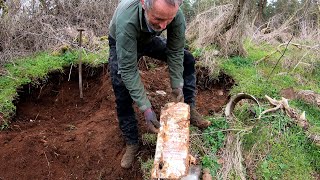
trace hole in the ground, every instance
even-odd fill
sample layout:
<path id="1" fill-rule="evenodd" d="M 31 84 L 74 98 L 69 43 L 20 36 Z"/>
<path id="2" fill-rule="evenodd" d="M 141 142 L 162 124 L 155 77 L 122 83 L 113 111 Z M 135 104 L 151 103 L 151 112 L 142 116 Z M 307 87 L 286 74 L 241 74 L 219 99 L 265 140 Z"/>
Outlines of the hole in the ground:
<path id="1" fill-rule="evenodd" d="M 210 71 L 208 68 L 202 67 L 198 67 L 196 68 L 197 74 L 197 87 L 202 90 L 206 90 L 218 87 L 218 88 L 222 88 L 226 90 L 230 90 L 235 83 L 233 79 L 229 76 L 223 72 L 220 72 L 218 76 L 213 78 L 210 73 Z"/>
<path id="2" fill-rule="evenodd" d="M 45 179 L 49 177 L 55 179 L 73 179 L 77 178 L 86 179 L 95 179 L 102 174 L 109 179 L 141 179 L 140 163 L 137 159 L 129 171 L 120 167 L 120 162 L 124 152 L 125 144 L 117 121 L 115 100 L 110 78 L 106 67 L 92 68 L 88 67 L 84 68 L 83 76 L 84 98 L 79 99 L 78 78 L 77 68 L 73 67 L 71 71 L 70 82 L 69 77 L 70 67 L 61 72 L 51 73 L 49 77 L 35 85 L 27 85 L 19 90 L 19 97 L 17 103 L 17 113 L 11 125 L 11 129 L 5 132 L 6 136 L 0 136 L 0 142 L 5 142 L 5 148 L 0 148 L 0 154 L 6 154 L 0 157 L 0 162 L 7 162 L 5 166 L 0 164 L 0 172 L 7 172 L 1 177 L 18 179 L 23 174 L 26 179 Z M 228 92 L 233 82 L 231 78 L 222 74 L 218 81 L 214 80 L 208 80 L 206 75 L 198 73 L 198 87 L 196 99 L 198 111 L 204 115 L 211 115 L 221 110 L 228 100 Z M 153 107 L 158 115 L 165 103 L 171 101 L 170 94 L 170 83 L 167 65 L 156 64 L 158 65 L 148 70 L 141 70 L 141 76 Z M 135 107 L 140 136 L 147 131 L 143 118 L 143 114 Z M 150 158 L 154 153 L 155 147 L 144 146 L 140 152 L 142 160 Z M 165 95 L 156 92 L 160 90 L 164 91 Z M 15 161 L 8 161 L 8 159 L 15 159 Z M 35 169 L 40 173 L 35 173 Z"/>

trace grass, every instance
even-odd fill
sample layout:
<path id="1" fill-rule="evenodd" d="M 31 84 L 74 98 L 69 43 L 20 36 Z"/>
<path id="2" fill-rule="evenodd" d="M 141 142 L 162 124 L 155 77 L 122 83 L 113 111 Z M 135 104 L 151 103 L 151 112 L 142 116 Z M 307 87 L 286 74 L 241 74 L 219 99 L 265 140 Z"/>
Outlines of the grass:
<path id="1" fill-rule="evenodd" d="M 150 158 L 145 161 L 143 161 L 141 157 L 138 157 L 138 161 L 140 162 L 140 167 L 143 175 L 143 179 L 145 180 L 149 180 L 151 177 L 151 171 L 153 166 L 153 162 L 154 162 L 153 158 Z"/>
<path id="2" fill-rule="evenodd" d="M 62 54 L 57 54 L 46 52 L 41 53 L 28 57 L 16 60 L 12 63 L 6 64 L 4 67 L 6 73 L 0 77 L 0 115 L 2 122 L 0 122 L 0 130 L 9 127 L 8 119 L 15 114 L 16 108 L 13 102 L 19 98 L 16 90 L 24 85 L 30 83 L 36 86 L 42 80 L 46 78 L 50 72 L 57 71 L 63 71 L 63 69 L 71 64 L 77 63 L 79 59 L 79 52 L 75 51 L 68 51 Z M 83 51 L 82 59 L 84 64 L 89 64 L 92 66 L 97 66 L 100 64 L 105 63 L 108 55 L 106 50 L 102 51 L 102 50 L 97 53 L 87 53 Z"/>
<path id="3" fill-rule="evenodd" d="M 193 155 L 198 154 L 201 158 L 200 157 L 201 163 L 203 168 L 207 168 L 211 170 L 210 171 L 211 175 L 215 176 L 216 175 L 218 170 L 221 166 L 218 162 L 218 158 L 220 158 L 215 154 L 223 147 L 225 138 L 225 133 L 226 132 L 220 131 L 228 128 L 228 123 L 227 123 L 225 118 L 223 117 L 207 117 L 208 120 L 211 121 L 212 125 L 201 133 L 199 135 L 199 132 L 197 128 L 192 127 L 191 132 L 191 151 Z"/>
<path id="4" fill-rule="evenodd" d="M 51 71 L 62 70 L 64 65 L 65 67 L 68 63 L 62 57 L 52 56 L 47 53 L 41 53 L 34 56 L 23 59 L 18 60 L 13 63 L 5 65 L 4 69 L 5 68 L 8 73 L 4 76 L 0 76 L 0 87 L 1 91 L 0 96 L 0 111 L 3 115 L 4 119 L 9 118 L 15 113 L 15 107 L 13 103 L 14 100 L 17 99 L 17 89 L 23 85 L 30 83 L 36 83 L 40 79 L 45 78 L 47 74 Z"/>
<path id="5" fill-rule="evenodd" d="M 307 104 L 307 103 L 301 100 L 295 100 L 288 102 L 294 107 L 306 111 L 306 118 L 307 118 L 309 123 L 313 126 L 319 127 L 320 129 L 320 121 L 319 119 L 320 109 L 314 105 Z M 320 134 L 320 131 L 318 131 L 319 132 Z"/>
<path id="6" fill-rule="evenodd" d="M 245 101 L 236 107 L 234 113 L 236 117 L 233 122 L 229 122 L 230 128 L 249 129 L 242 137 L 242 154 L 244 158 L 248 176 L 254 176 L 258 179 L 315 179 L 314 174 L 320 174 L 320 151 L 319 147 L 310 141 L 304 131 L 295 124 L 294 121 L 281 111 L 266 114 L 259 120 L 256 118 L 259 114 L 258 107 Z M 269 104 L 263 96 L 267 95 L 278 100 L 281 96 L 280 91 L 286 88 L 292 87 L 296 90 L 312 90 L 318 93 L 320 92 L 320 58 L 318 54 L 303 49 L 299 49 L 293 46 L 289 46 L 285 53 L 283 58 L 279 59 L 284 50 L 285 45 L 280 47 L 281 53 L 274 53 L 268 58 L 256 64 L 256 62 L 275 51 L 276 47 L 269 44 L 256 44 L 246 41 L 245 46 L 248 53 L 248 57 L 233 57 L 228 59 L 220 58 L 215 71 L 222 71 L 230 76 L 234 78 L 236 84 L 231 90 L 231 95 L 243 92 L 253 95 L 262 103 L 262 111 L 271 108 Z M 225 141 L 224 135 L 210 134 L 210 137 L 203 135 L 203 140 L 206 147 L 210 144 L 212 154 L 202 156 L 202 165 L 215 170 L 211 172 L 214 176 L 221 166 L 217 163 L 219 148 L 223 150 L 223 146 L 219 146 Z M 300 113 L 306 110 L 306 116 L 311 126 L 308 131 L 319 135 L 320 129 L 319 108 L 300 100 L 293 100 L 288 103 Z M 207 48 L 199 48 L 193 53 L 199 56 L 204 55 Z M 218 127 L 215 131 L 227 128 L 214 125 L 209 128 Z M 228 176 L 232 179 L 233 174 L 231 172 Z M 253 111 L 256 116 L 251 115 Z M 219 118 L 219 116 L 211 118 Z"/>
<path id="7" fill-rule="evenodd" d="M 258 121 L 252 129 L 251 132 L 243 136 L 243 155 L 247 162 L 252 161 L 251 165 L 247 168 L 251 169 L 255 172 L 258 179 L 313 179 L 312 174 L 315 172 L 319 172 L 320 154 L 319 148 L 311 142 L 309 140 L 303 132 L 301 128 L 296 126 L 292 119 L 288 117 L 284 113 L 279 111 L 271 116 L 267 116 Z"/>

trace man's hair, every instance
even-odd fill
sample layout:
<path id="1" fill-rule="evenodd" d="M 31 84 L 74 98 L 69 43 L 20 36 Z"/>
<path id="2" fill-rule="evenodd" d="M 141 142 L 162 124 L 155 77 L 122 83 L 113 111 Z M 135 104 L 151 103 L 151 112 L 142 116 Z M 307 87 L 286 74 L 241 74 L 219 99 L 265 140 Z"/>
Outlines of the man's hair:
<path id="1" fill-rule="evenodd" d="M 153 5 L 156 0 L 144 0 L 144 5 L 146 10 L 150 10 L 153 6 Z M 182 4 L 183 0 L 165 0 L 166 2 L 167 3 L 173 6 L 177 6 L 176 5 L 180 6 Z"/>

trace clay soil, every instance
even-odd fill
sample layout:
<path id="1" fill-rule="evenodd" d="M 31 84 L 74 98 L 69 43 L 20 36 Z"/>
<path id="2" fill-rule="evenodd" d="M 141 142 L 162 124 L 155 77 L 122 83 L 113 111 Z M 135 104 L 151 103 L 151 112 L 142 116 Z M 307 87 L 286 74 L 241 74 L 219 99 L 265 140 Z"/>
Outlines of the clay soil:
<path id="1" fill-rule="evenodd" d="M 84 99 L 79 98 L 77 71 L 74 67 L 69 80 L 69 67 L 63 72 L 54 72 L 42 83 L 35 85 L 28 85 L 19 90 L 19 98 L 17 102 L 17 112 L 10 125 L 9 129 L 0 132 L 0 179 L 9 180 L 24 179 L 28 180 L 35 179 L 143 179 L 139 161 L 137 159 L 131 169 L 125 170 L 120 167 L 121 158 L 124 152 L 125 143 L 118 125 L 115 108 L 115 99 L 106 66 L 98 68 L 85 68 L 83 84 L 84 88 Z M 141 75 L 153 107 L 158 115 L 162 106 L 170 100 L 170 86 L 167 67 L 163 65 L 157 65 L 156 68 L 148 69 L 142 67 Z M 197 96 L 197 108 L 204 116 L 221 111 L 227 101 L 228 87 L 225 77 L 221 76 L 221 79 L 213 84 L 206 83 L 206 87 L 198 87 Z M 142 145 L 137 157 L 148 158 L 152 157 L 155 147 Z M 143 121 L 142 115 L 135 106 L 138 120 L 140 136 L 147 131 Z M 163 96 L 155 92 L 159 90 L 165 91 L 167 95 Z M 198 79 L 206 82 L 208 80 Z"/>

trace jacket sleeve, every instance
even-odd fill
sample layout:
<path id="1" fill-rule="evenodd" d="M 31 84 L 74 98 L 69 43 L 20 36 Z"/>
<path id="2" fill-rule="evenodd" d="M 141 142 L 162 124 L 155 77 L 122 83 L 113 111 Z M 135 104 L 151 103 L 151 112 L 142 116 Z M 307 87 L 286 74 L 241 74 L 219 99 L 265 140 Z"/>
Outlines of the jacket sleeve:
<path id="1" fill-rule="evenodd" d="M 136 102 L 138 106 L 141 111 L 145 111 L 147 108 L 151 107 L 151 104 L 147 97 L 144 87 L 143 83 L 142 83 L 138 69 L 137 56 L 137 30 L 133 24 L 121 22 L 117 22 L 117 29 L 121 29 L 121 31 L 116 31 L 116 46 L 118 62 L 119 72 L 124 83 L 130 94 L 132 99 Z"/>
<path id="2" fill-rule="evenodd" d="M 184 71 L 183 64 L 184 57 L 185 35 L 185 30 L 186 28 L 184 16 L 181 10 L 179 9 L 176 16 L 169 26 L 168 25 L 167 34 L 167 46 L 168 52 L 167 57 L 169 69 L 170 78 L 171 82 L 171 87 L 174 88 L 183 87 L 183 69 Z"/>

